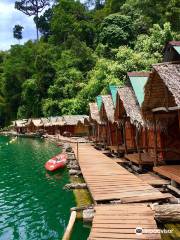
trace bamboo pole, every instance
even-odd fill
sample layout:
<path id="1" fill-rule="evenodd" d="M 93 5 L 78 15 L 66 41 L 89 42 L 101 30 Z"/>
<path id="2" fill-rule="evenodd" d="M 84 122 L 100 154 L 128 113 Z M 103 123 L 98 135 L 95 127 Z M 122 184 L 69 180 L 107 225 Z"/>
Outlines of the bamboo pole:
<path id="1" fill-rule="evenodd" d="M 71 235 L 73 228 L 76 218 L 77 212 L 76 211 L 72 211 L 71 214 L 68 225 L 65 232 L 63 237 L 62 240 L 70 240 Z"/>

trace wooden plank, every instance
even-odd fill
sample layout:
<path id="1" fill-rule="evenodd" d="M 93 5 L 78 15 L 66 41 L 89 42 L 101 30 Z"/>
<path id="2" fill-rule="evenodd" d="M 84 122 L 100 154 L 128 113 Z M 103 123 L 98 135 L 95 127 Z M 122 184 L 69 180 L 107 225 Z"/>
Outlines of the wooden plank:
<path id="1" fill-rule="evenodd" d="M 163 179 L 156 175 L 148 173 L 144 174 L 142 174 L 138 175 L 138 179 L 139 178 L 145 182 L 151 185 L 156 186 L 162 185 L 166 185 L 170 184 L 170 181 Z"/>
<path id="2" fill-rule="evenodd" d="M 99 205 L 95 206 L 95 215 L 93 220 L 92 227 L 90 235 L 88 239 L 92 240 L 94 239 L 98 240 L 103 239 L 110 239 L 108 240 L 117 239 L 133 239 L 160 240 L 161 238 L 160 233 L 153 233 L 153 230 L 157 230 L 157 226 L 154 217 L 154 213 L 151 208 L 144 204 L 130 204 L 132 205 L 124 204 L 119 204 L 115 205 Z M 142 234 L 136 234 L 136 228 L 138 227 L 142 228 Z"/>
<path id="3" fill-rule="evenodd" d="M 170 179 L 175 181 L 176 182 L 180 184 L 180 165 L 168 165 L 164 166 L 154 167 L 153 170 L 161 175 L 162 175 Z"/>

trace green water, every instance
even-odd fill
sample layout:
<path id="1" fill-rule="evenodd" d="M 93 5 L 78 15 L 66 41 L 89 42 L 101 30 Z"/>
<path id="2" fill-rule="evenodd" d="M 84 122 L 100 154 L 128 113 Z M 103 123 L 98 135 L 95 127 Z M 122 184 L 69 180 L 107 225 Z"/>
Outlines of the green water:
<path id="1" fill-rule="evenodd" d="M 47 173 L 44 167 L 44 163 L 52 156 L 59 153 L 60 149 L 53 144 L 46 141 L 35 139 L 18 138 L 16 142 L 8 144 L 11 138 L 5 137 L 0 137 L 0 240 L 52 240 L 61 239 L 68 222 L 70 214 L 69 209 L 76 205 L 73 194 L 74 193 L 63 190 L 63 187 L 69 180 L 68 174 L 66 169 L 58 171 L 53 174 Z M 77 222 L 73 234 L 72 240 L 83 240 L 87 239 L 89 233 L 89 229 L 84 227 L 81 222 Z"/>

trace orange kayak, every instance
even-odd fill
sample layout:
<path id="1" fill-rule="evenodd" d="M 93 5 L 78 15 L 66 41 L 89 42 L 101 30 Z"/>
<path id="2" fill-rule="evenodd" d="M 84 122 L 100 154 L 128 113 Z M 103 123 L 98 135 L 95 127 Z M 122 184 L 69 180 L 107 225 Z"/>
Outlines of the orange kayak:
<path id="1" fill-rule="evenodd" d="M 67 162 L 67 155 L 65 154 L 59 154 L 53 157 L 49 160 L 46 162 L 45 166 L 46 170 L 50 171 L 54 171 L 60 168 L 64 168 Z"/>

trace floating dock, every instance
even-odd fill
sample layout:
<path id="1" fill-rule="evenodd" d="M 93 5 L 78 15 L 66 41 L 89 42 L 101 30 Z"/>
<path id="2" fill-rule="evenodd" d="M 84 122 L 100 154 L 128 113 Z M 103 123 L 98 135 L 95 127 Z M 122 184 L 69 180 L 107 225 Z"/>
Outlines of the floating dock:
<path id="1" fill-rule="evenodd" d="M 121 166 L 101 152 L 95 149 L 89 144 L 79 144 L 78 149 L 75 144 L 73 148 L 76 155 L 78 159 L 83 176 L 95 203 L 101 203 L 105 201 L 119 200 L 123 203 L 148 202 L 155 201 L 168 198 L 171 196 L 168 194 L 164 194 L 139 178 Z"/>
<path id="2" fill-rule="evenodd" d="M 88 240 L 115 240 L 119 239 L 126 240 L 142 239 L 149 240 L 161 240 L 161 235 L 155 220 L 155 212 L 150 206 L 151 202 L 156 202 L 170 198 L 172 195 L 166 193 L 162 193 L 151 185 L 157 186 L 162 184 L 166 185 L 170 182 L 150 174 L 143 174 L 136 176 L 117 163 L 117 159 L 109 158 L 103 152 L 96 150 L 90 143 L 83 143 L 79 144 L 73 144 L 73 149 L 80 166 L 83 176 L 93 200 L 94 200 L 95 210 L 91 231 Z"/>

